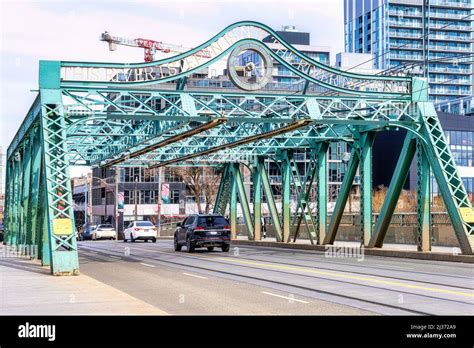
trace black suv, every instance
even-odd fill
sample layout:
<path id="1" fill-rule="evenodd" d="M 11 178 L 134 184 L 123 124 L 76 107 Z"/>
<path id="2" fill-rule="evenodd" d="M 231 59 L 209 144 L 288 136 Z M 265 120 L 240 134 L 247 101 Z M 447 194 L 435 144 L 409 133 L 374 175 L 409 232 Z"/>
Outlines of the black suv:
<path id="1" fill-rule="evenodd" d="M 188 252 L 193 252 L 195 248 L 204 247 L 211 251 L 216 247 L 221 247 L 223 252 L 228 252 L 230 248 L 230 225 L 227 219 L 220 215 L 205 215 L 195 214 L 189 216 L 182 222 L 178 224 L 174 236 L 174 247 L 175 251 L 180 251 L 183 245 L 186 245 Z"/>

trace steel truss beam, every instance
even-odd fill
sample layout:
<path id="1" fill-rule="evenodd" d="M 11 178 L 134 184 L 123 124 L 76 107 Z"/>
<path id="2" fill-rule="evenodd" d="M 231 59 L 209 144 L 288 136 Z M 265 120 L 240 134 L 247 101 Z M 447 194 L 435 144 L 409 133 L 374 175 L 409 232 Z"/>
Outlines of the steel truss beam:
<path id="1" fill-rule="evenodd" d="M 414 120 L 409 101 L 381 101 L 343 97 L 335 99 L 313 96 L 260 94 L 249 96 L 244 94 L 189 91 L 125 90 L 96 90 L 90 89 L 86 92 L 75 89 L 69 89 L 64 91 L 65 106 L 67 117 L 76 120 L 68 131 L 70 151 L 77 155 L 71 158 L 97 164 L 104 160 L 113 160 L 122 153 L 132 152 L 134 144 L 151 140 L 162 141 L 167 137 L 157 138 L 156 133 L 163 132 L 169 136 L 180 135 L 175 128 L 190 122 L 209 122 L 209 118 L 218 118 L 227 117 L 229 121 L 245 124 L 245 128 L 218 127 L 215 132 L 205 134 L 206 144 L 215 141 L 207 138 L 228 137 L 244 137 L 249 135 L 241 130 L 251 127 L 250 123 L 262 124 L 269 123 L 289 123 L 295 118 L 309 118 L 314 120 L 314 126 L 299 134 L 292 134 L 292 143 L 285 146 L 295 146 L 309 139 L 322 140 L 338 140 L 346 136 L 350 142 L 351 132 L 348 121 L 354 125 L 373 124 L 379 127 L 386 126 L 407 125 Z M 91 116 L 98 120 L 90 126 L 91 131 L 86 132 L 80 131 L 80 126 Z M 165 150 L 164 153 L 187 152 L 186 143 L 176 145 L 174 151 Z M 276 145 L 263 143 L 253 146 L 255 150 L 260 147 L 264 150 Z M 153 154 L 139 159 L 143 163 L 147 163 L 154 158 Z M 155 156 L 158 160 L 166 160 L 161 152 L 157 152 Z M 199 137 L 192 137 L 196 144 L 199 144 Z M 118 134 L 122 134 L 122 140 L 116 139 Z M 115 97 L 105 98 L 108 94 Z M 299 135 L 301 140 L 296 140 Z"/>
<path id="2" fill-rule="evenodd" d="M 238 147 L 242 145 L 253 143 L 259 140 L 271 138 L 294 130 L 306 126 L 313 121 L 310 120 L 302 120 L 298 121 L 295 121 L 284 127 L 275 129 L 271 131 L 260 134 L 254 135 L 248 137 L 234 142 L 228 143 L 208 149 L 203 151 L 188 155 L 179 157 L 155 164 L 148 167 L 153 168 L 165 166 L 175 163 L 180 162 L 184 162 L 190 159 L 201 157 L 210 154 L 224 150 Z"/>
<path id="3" fill-rule="evenodd" d="M 323 241 L 323 244 L 332 244 L 335 240 L 337 232 L 348 198 L 352 188 L 358 165 L 360 160 L 357 149 L 354 146 L 351 151 L 350 159 L 347 170 L 344 177 L 339 193 L 334 210 L 330 222 L 327 233 Z"/>

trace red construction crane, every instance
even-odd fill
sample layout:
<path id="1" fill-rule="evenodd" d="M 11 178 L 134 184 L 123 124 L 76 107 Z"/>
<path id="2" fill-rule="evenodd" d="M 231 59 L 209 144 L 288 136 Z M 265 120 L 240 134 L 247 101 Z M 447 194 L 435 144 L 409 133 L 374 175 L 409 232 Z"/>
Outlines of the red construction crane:
<path id="1" fill-rule="evenodd" d="M 125 38 L 121 37 L 113 36 L 106 31 L 101 34 L 100 40 L 104 41 L 109 43 L 109 50 L 114 51 L 117 49 L 116 45 L 121 45 L 133 47 L 137 47 L 144 48 L 145 56 L 144 54 L 144 59 L 146 62 L 150 62 L 154 60 L 154 56 L 156 51 L 160 51 L 164 53 L 176 53 L 178 54 L 186 51 L 190 49 L 182 46 L 160 42 L 153 40 L 140 38 L 134 39 Z M 202 50 L 196 53 L 197 56 L 205 58 L 212 58 L 208 51 Z"/>

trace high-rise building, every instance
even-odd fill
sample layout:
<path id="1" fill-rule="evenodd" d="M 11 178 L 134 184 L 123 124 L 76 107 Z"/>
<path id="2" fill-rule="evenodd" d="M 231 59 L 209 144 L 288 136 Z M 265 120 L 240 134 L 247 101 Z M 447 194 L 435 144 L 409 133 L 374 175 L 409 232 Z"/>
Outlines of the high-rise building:
<path id="1" fill-rule="evenodd" d="M 473 67 L 472 69 L 474 20 L 473 0 L 344 0 L 345 26 L 345 52 L 370 53 L 374 54 L 374 66 L 378 69 L 391 69 L 404 73 L 408 72 L 428 78 L 430 100 L 436 104 L 450 102 L 473 95 Z"/>
<path id="2" fill-rule="evenodd" d="M 472 199 L 474 191 L 474 118 L 468 115 L 474 116 L 474 97 L 470 96 L 441 105 L 442 110 L 438 110 L 438 115 L 458 168 L 460 174 L 466 189 Z M 403 143 L 406 132 L 402 131 L 392 132 L 379 132 L 375 138 L 375 144 L 373 154 L 373 182 L 374 188 L 381 186 L 387 187 L 390 183 Z M 349 53 L 344 52 L 336 54 L 336 66 L 343 70 L 349 69 L 353 72 L 376 75 L 381 70 L 371 69 L 373 54 Z M 416 190 L 416 167 L 414 162 L 410 170 L 410 175 L 404 188 L 410 190 Z M 433 176 L 432 179 L 432 195 L 439 195 L 439 190 Z"/>
<path id="3" fill-rule="evenodd" d="M 317 46 L 311 45 L 309 32 L 301 32 L 294 26 L 287 25 L 282 27 L 282 30 L 275 32 L 286 41 L 291 44 L 297 49 L 309 57 L 326 65 L 330 65 L 330 48 L 325 46 Z M 276 83 L 289 86 L 300 80 L 300 77 L 293 73 L 282 65 L 275 62 L 273 70 L 273 82 Z M 272 49 L 276 51 L 283 47 L 279 44 L 272 43 L 272 38 L 268 37 L 262 41 L 268 42 L 268 46 Z"/>

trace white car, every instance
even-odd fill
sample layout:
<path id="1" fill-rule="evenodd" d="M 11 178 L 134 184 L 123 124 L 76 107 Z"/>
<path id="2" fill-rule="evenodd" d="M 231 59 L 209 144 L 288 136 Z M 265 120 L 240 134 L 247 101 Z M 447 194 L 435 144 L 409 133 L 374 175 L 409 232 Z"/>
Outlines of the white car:
<path id="1" fill-rule="evenodd" d="M 92 240 L 103 239 L 110 239 L 115 240 L 116 238 L 116 231 L 114 227 L 110 224 L 99 224 L 93 231 L 92 236 Z"/>
<path id="2" fill-rule="evenodd" d="M 142 240 L 146 242 L 151 239 L 155 244 L 157 236 L 157 229 L 151 222 L 147 221 L 132 221 L 124 231 L 124 242 L 127 242 L 129 240 L 134 243 L 137 240 Z"/>

